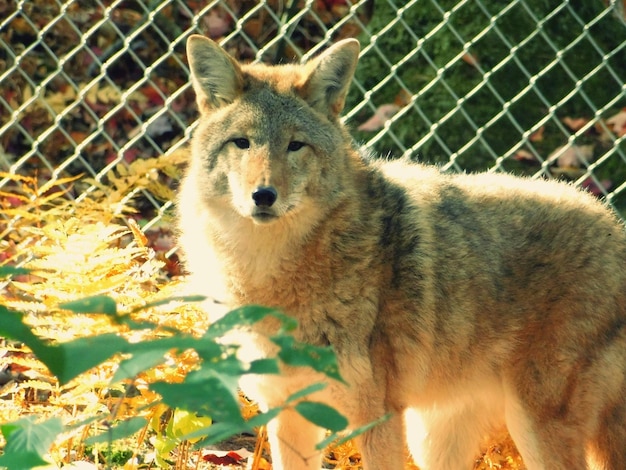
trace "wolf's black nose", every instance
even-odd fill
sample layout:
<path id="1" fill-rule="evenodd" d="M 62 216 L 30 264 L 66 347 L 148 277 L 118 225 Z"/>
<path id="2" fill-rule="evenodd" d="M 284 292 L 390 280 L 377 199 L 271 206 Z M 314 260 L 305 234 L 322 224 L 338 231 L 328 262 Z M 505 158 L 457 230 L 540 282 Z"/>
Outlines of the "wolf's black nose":
<path id="1" fill-rule="evenodd" d="M 255 189 L 252 194 L 252 197 L 255 202 L 256 206 L 271 207 L 276 200 L 278 195 L 276 189 L 271 186 L 260 186 Z"/>

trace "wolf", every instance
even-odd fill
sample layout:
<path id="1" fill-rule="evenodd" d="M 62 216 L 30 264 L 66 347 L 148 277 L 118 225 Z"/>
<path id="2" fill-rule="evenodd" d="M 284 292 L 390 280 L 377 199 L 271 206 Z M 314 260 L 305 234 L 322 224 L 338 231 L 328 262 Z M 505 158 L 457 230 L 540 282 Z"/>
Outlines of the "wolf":
<path id="1" fill-rule="evenodd" d="M 194 286 L 233 305 L 258 304 L 278 308 L 298 321 L 296 339 L 312 344 L 333 346 L 344 382 L 330 380 L 306 368 L 285 368 L 280 376 L 251 376 L 240 383 L 245 393 L 265 407 L 280 406 L 289 395 L 319 380 L 329 385 L 313 397 L 340 410 L 356 428 L 389 414 L 390 418 L 358 437 L 364 470 L 404 469 L 407 448 L 422 470 L 471 470 L 485 436 L 505 425 L 529 470 L 626 469 L 626 234 L 623 225 L 604 203 L 569 184 L 498 174 L 446 174 L 423 164 L 366 158 L 339 119 L 360 53 L 358 40 L 344 39 L 302 64 L 241 64 L 210 39 L 194 34 L 187 41 L 187 52 L 200 118 L 190 144 L 191 158 L 178 195 L 180 242 Z M 320 470 L 323 457 L 314 449 L 325 433 L 289 408 L 267 425 L 274 470 Z M 267 357 L 277 352 L 266 336 L 277 326 L 266 320 L 242 333 L 241 357 Z"/>

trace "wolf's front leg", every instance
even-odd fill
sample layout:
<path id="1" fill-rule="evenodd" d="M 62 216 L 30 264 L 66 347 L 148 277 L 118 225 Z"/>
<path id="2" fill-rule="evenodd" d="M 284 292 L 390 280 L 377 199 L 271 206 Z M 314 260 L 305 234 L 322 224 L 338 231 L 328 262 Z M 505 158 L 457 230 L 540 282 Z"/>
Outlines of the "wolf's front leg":
<path id="1" fill-rule="evenodd" d="M 295 411 L 287 409 L 283 411 L 267 425 L 268 439 L 270 444 L 273 470 L 320 470 L 322 466 L 322 451 L 314 449 L 316 445 L 324 439 L 325 431 L 306 420 Z"/>
<path id="2" fill-rule="evenodd" d="M 395 412 L 388 420 L 376 426 L 360 436 L 357 440 L 357 444 L 362 454 L 364 470 L 404 470 L 406 462 L 404 431 L 402 416 Z"/>

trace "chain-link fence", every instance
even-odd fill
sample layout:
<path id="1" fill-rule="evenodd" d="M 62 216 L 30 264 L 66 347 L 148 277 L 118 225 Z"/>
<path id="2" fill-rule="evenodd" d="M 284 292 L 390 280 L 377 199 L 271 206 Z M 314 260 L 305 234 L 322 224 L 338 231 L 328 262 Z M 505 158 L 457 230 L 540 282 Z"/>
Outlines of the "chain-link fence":
<path id="1" fill-rule="evenodd" d="M 269 0 L 254 2 L 247 0 L 66 0 L 0 0 L 0 172 L 0 191 L 10 194 L 14 174 L 34 176 L 47 189 L 49 182 L 80 174 L 85 175 L 67 190 L 66 197 L 80 201 L 86 194 L 111 184 L 123 171 L 142 171 L 137 163 L 172 155 L 185 146 L 196 116 L 184 50 L 186 37 L 197 32 L 216 38 L 237 58 L 275 63 L 301 59 L 342 37 L 359 37 L 363 50 L 345 114 L 357 140 L 383 154 L 400 155 L 438 164 L 450 171 L 505 171 L 571 180 L 606 200 L 626 219 L 626 119 L 624 87 L 626 80 L 626 33 L 624 5 L 620 0 L 418 0 L 401 3 L 391 0 Z M 169 211 L 171 194 L 146 184 L 134 186 L 128 198 L 150 226 Z M 176 186 L 170 174 L 154 176 L 166 186 Z M 4 196 L 2 209 L 14 203 Z"/>

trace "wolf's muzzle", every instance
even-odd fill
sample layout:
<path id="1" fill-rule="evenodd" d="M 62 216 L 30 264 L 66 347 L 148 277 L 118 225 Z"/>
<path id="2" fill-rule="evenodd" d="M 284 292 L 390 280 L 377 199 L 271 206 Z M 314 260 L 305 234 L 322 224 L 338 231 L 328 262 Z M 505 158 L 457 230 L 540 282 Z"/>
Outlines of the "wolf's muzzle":
<path id="1" fill-rule="evenodd" d="M 258 186 L 252 193 L 252 197 L 257 207 L 271 207 L 275 202 L 278 196 L 276 189 L 272 186 Z"/>

